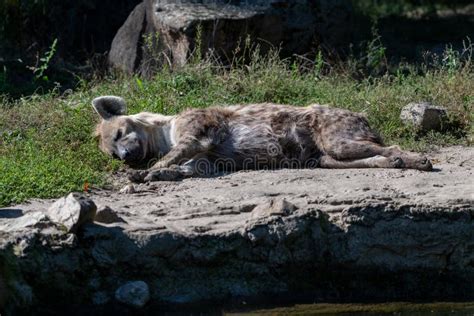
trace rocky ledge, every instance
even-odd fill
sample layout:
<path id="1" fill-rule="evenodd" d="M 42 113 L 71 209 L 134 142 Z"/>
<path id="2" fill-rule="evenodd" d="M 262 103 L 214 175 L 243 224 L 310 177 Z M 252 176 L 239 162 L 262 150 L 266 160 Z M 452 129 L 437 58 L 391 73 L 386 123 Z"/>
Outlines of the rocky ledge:
<path id="1" fill-rule="evenodd" d="M 135 187 L 132 194 L 107 191 L 92 192 L 88 195 L 92 201 L 72 195 L 57 201 L 40 200 L 0 210 L 0 307 L 8 313 L 23 310 L 60 310 L 91 307 L 108 310 L 116 308 L 160 308 L 166 305 L 275 297 L 307 297 L 314 300 L 474 299 L 474 293 L 474 148 L 450 147 L 431 154 L 436 170 L 430 173 L 408 170 L 331 170 L 319 169 L 240 172 L 212 179 L 188 179 L 184 181 L 155 183 Z M 57 215 L 61 210 L 69 210 L 75 214 Z"/>

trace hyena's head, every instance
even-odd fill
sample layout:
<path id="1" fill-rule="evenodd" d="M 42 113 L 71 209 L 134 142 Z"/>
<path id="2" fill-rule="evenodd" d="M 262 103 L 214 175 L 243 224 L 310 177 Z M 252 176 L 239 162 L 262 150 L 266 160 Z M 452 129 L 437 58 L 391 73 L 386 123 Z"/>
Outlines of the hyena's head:
<path id="1" fill-rule="evenodd" d="M 131 116 L 126 115 L 126 104 L 123 98 L 112 96 L 101 96 L 92 101 L 93 108 L 101 116 L 101 122 L 97 125 L 95 134 L 99 137 L 99 145 L 101 150 L 107 154 L 124 161 L 128 164 L 137 165 L 144 161 L 146 157 L 146 147 L 147 137 L 143 125 Z"/>

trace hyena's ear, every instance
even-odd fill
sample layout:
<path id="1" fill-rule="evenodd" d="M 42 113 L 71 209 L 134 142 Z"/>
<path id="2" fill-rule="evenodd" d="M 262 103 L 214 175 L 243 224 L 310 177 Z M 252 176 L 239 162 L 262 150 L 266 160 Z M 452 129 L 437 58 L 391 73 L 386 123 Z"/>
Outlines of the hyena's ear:
<path id="1" fill-rule="evenodd" d="M 92 105 L 96 112 L 105 120 L 109 119 L 114 116 L 121 115 L 125 115 L 127 110 L 125 101 L 123 98 L 115 96 L 102 96 L 96 98 L 92 101 Z"/>

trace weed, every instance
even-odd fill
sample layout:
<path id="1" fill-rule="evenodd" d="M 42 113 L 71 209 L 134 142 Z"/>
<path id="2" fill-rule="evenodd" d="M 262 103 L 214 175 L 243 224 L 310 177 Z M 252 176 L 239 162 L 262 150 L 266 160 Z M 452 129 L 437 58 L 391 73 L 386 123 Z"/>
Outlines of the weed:
<path id="1" fill-rule="evenodd" d="M 198 64 L 202 61 L 203 55 L 202 57 L 203 51 L 203 27 L 201 23 L 199 23 L 196 28 L 196 33 L 194 38 L 195 46 L 194 50 L 191 54 L 192 63 L 197 64 Z"/>
<path id="2" fill-rule="evenodd" d="M 40 80 L 40 79 L 47 82 L 49 79 L 47 75 L 45 75 L 45 73 L 48 69 L 50 65 L 50 63 L 55 53 L 56 53 L 57 39 L 54 39 L 54 40 L 48 51 L 47 51 L 43 57 L 39 58 L 35 66 L 29 66 L 28 68 L 32 71 L 34 75 L 36 80 Z"/>
<path id="3" fill-rule="evenodd" d="M 148 76 L 152 73 L 154 73 L 160 68 L 172 68 L 172 62 L 170 58 L 164 50 L 160 49 L 160 32 L 154 32 L 152 33 L 148 33 L 143 35 L 142 39 L 143 51 L 143 59 L 141 72 L 146 76 Z"/>
<path id="4" fill-rule="evenodd" d="M 323 51 L 319 50 L 318 51 L 315 58 L 314 69 L 315 75 L 319 77 L 322 73 L 323 69 L 325 63 L 323 57 L 322 52 Z"/>
<path id="5" fill-rule="evenodd" d="M 385 54 L 386 49 L 382 43 L 380 35 L 379 35 L 376 23 L 372 27 L 372 39 L 367 43 L 365 61 L 366 59 L 366 68 L 376 73 L 380 73 L 384 71 L 387 66 L 387 62 Z"/>

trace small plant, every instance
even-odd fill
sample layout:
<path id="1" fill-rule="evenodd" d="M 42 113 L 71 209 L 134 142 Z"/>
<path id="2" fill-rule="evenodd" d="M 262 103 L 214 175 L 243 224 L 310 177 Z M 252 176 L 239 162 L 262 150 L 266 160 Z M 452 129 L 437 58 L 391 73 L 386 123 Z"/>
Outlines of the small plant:
<path id="1" fill-rule="evenodd" d="M 244 40 L 243 45 L 242 42 L 242 38 L 239 38 L 235 47 L 232 53 L 231 68 L 240 67 L 241 67 L 246 64 L 250 57 L 251 52 L 255 50 L 255 45 L 252 44 L 252 39 L 251 37 L 248 33 Z"/>
<path id="2" fill-rule="evenodd" d="M 321 76 L 323 71 L 324 64 L 325 64 L 321 49 L 320 51 L 319 49 L 318 52 L 316 55 L 314 65 L 314 72 L 317 77 Z"/>
<path id="3" fill-rule="evenodd" d="M 386 68 L 387 63 L 386 58 L 386 54 L 385 56 L 386 49 L 381 41 L 381 37 L 378 32 L 376 24 L 374 24 L 372 28 L 372 40 L 368 42 L 366 50 L 366 67 L 371 70 L 378 72 Z"/>
<path id="4" fill-rule="evenodd" d="M 142 35 L 142 40 L 144 52 L 143 69 L 148 69 L 149 73 L 153 73 L 157 72 L 159 67 L 172 67 L 172 62 L 171 60 L 164 51 L 160 49 L 159 45 L 160 41 L 160 32 L 155 32 Z"/>
<path id="5" fill-rule="evenodd" d="M 45 55 L 38 60 L 35 66 L 33 66 L 27 67 L 32 71 L 35 76 L 35 80 L 42 80 L 48 82 L 49 80 L 48 76 L 44 74 L 48 70 L 51 61 L 56 52 L 57 40 L 58 39 L 54 39 L 54 40 L 48 51 L 45 54 Z"/>
<path id="6" fill-rule="evenodd" d="M 458 51 L 454 50 L 452 46 L 450 45 L 448 46 L 447 46 L 443 53 L 442 60 L 442 66 L 449 74 L 453 74 L 454 73 L 459 69 L 461 65 L 460 54 Z"/>
<path id="7" fill-rule="evenodd" d="M 139 91 L 144 91 L 144 87 L 143 82 L 139 77 L 136 77 L 135 79 L 137 86 L 139 89 Z"/>
<path id="8" fill-rule="evenodd" d="M 194 64 L 198 64 L 202 61 L 203 57 L 202 55 L 203 49 L 203 29 L 202 24 L 199 23 L 196 28 L 195 43 L 195 47 L 193 52 L 192 53 L 192 61 Z"/>

